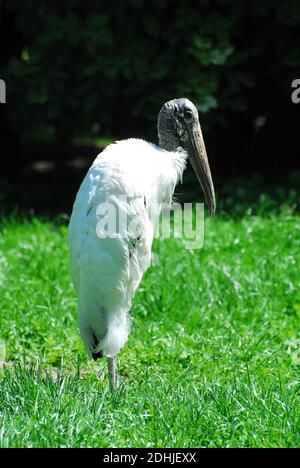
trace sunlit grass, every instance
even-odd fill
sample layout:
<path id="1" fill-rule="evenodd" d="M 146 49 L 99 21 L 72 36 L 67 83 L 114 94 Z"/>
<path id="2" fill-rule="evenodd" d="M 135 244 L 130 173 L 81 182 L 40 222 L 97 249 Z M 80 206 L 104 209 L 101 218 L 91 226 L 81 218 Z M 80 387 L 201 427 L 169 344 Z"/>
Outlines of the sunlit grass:
<path id="1" fill-rule="evenodd" d="M 147 272 L 134 302 L 132 331 L 128 343 L 119 355 L 120 387 L 115 395 L 108 394 L 105 361 L 88 362 L 78 332 L 76 314 L 76 298 L 69 278 L 65 225 L 36 218 L 3 220 L 0 241 L 0 339 L 6 346 L 6 365 L 1 373 L 0 400 L 0 445 L 5 446 L 167 446 L 175 447 L 216 446 L 300 446 L 299 368 L 300 364 L 300 216 L 285 207 L 255 216 L 249 210 L 242 216 L 221 215 L 206 221 L 204 249 L 197 251 L 187 251 L 180 240 L 155 241 L 152 268 Z M 0 357 L 4 360 L 3 344 Z"/>

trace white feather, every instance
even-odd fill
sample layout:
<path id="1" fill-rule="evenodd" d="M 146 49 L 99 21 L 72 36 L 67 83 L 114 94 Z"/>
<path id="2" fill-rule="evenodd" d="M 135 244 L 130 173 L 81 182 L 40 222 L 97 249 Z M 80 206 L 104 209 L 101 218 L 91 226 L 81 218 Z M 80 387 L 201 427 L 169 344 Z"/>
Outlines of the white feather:
<path id="1" fill-rule="evenodd" d="M 78 315 L 80 332 L 89 356 L 94 352 L 101 352 L 107 356 L 115 356 L 127 341 L 130 325 L 128 313 L 131 307 L 132 299 L 145 271 L 150 266 L 151 250 L 155 221 L 161 210 L 162 203 L 171 203 L 174 189 L 184 170 L 187 157 L 187 153 L 181 149 L 175 152 L 168 151 L 139 139 L 127 139 L 108 146 L 95 160 L 82 183 L 75 201 L 69 227 L 68 236 L 72 279 L 78 295 Z M 97 234 L 97 207 L 104 202 L 112 203 L 118 212 L 122 211 L 127 213 L 127 225 L 119 226 L 115 238 L 100 238 Z M 128 222 L 138 215 L 140 226 L 140 239 L 133 239 L 128 231 Z M 127 202 L 119 202 L 119 197 L 127 195 Z M 98 343 L 95 347 L 95 336 Z"/>

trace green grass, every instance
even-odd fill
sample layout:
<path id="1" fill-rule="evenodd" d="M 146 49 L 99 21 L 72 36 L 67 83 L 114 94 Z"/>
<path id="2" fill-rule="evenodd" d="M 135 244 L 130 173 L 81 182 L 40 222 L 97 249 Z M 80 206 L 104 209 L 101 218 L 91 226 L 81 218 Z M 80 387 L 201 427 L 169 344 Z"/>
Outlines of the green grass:
<path id="1" fill-rule="evenodd" d="M 147 272 L 134 302 L 132 331 L 128 342 L 119 355 L 119 370 L 122 382 L 118 391 L 112 395 L 108 393 L 105 361 L 88 362 L 78 333 L 76 317 L 76 298 L 69 278 L 66 242 L 66 227 L 63 223 L 35 218 L 2 220 L 0 243 L 0 336 L 4 358 L 3 342 L 6 348 L 6 364 L 0 375 L 0 446 L 21 447 L 91 446 L 96 447 L 122 446 L 129 447 L 238 447 L 300 447 L 300 254 L 300 216 L 286 206 L 279 209 L 273 207 L 255 216 L 249 210 L 234 216 L 222 214 L 206 221 L 204 249 L 197 251 L 186 251 L 179 240 L 156 241 L 154 245 L 153 267 Z"/>

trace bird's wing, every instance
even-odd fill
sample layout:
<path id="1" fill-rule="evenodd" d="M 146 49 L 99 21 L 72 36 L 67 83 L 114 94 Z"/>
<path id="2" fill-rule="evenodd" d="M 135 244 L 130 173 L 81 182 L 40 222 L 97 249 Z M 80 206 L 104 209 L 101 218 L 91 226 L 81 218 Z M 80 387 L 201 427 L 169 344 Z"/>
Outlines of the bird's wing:
<path id="1" fill-rule="evenodd" d="M 177 178 L 177 171 L 172 168 L 170 153 L 141 140 L 124 140 L 107 148 L 96 159 L 87 174 L 78 192 L 74 205 L 69 227 L 68 238 L 72 278 L 79 297 L 79 323 L 81 335 L 90 357 L 95 353 L 102 352 L 106 355 L 115 355 L 127 340 L 129 327 L 128 314 L 133 296 L 142 278 L 143 274 L 150 265 L 151 249 L 154 231 L 154 219 L 161 209 L 162 202 L 171 198 Z M 113 219 L 107 217 L 107 212 L 114 214 Z M 110 235 L 104 235 L 110 229 Z"/>
<path id="2" fill-rule="evenodd" d="M 148 216 L 145 204 L 145 196 L 141 186 L 134 181 L 125 170 L 111 158 L 99 158 L 98 162 L 89 171 L 80 188 L 75 201 L 68 231 L 68 242 L 70 254 L 71 273 L 75 288 L 79 292 L 89 281 L 88 294 L 97 297 L 97 302 L 107 307 L 114 307 L 123 301 L 129 304 L 145 270 L 149 267 L 153 234 L 153 228 Z M 110 226 L 106 222 L 106 212 L 110 208 L 115 215 L 116 223 L 112 222 Z M 105 231 L 110 227 L 112 237 L 105 237 Z"/>

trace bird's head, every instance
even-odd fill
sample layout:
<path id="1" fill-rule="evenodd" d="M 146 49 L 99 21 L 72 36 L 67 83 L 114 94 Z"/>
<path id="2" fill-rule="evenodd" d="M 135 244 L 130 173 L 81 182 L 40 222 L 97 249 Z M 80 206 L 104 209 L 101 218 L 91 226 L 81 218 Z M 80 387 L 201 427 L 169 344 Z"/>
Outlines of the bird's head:
<path id="1" fill-rule="evenodd" d="M 171 150 L 180 145 L 189 154 L 189 159 L 202 188 L 207 201 L 210 214 L 214 214 L 216 205 L 214 188 L 204 142 L 197 109 L 192 102 L 185 98 L 171 100 L 165 103 L 159 114 L 158 121 L 158 131 L 160 144 L 167 149 Z"/>

